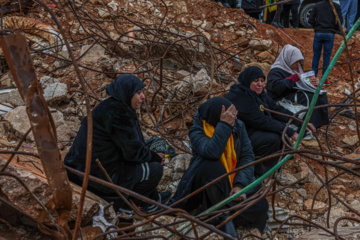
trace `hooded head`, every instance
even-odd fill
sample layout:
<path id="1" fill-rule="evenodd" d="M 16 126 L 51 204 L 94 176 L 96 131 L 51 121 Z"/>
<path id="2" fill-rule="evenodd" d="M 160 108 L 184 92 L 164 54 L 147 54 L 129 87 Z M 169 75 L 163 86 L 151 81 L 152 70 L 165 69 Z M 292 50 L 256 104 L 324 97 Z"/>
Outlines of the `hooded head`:
<path id="1" fill-rule="evenodd" d="M 293 46 L 288 44 L 289 45 L 285 45 L 274 63 L 271 68 L 271 69 L 276 68 L 280 68 L 287 72 L 291 74 L 295 74 L 303 71 L 301 68 L 295 70 L 290 67 L 295 63 L 299 61 L 304 61 L 304 58 L 299 48 Z"/>
<path id="2" fill-rule="evenodd" d="M 106 88 L 107 95 L 108 94 L 112 97 L 131 107 L 132 107 L 131 102 L 132 99 L 137 92 L 146 86 L 139 78 L 131 74 L 123 74 L 119 76 Z"/>
<path id="3" fill-rule="evenodd" d="M 244 86 L 250 88 L 250 86 L 251 82 L 258 78 L 263 77 L 265 80 L 265 76 L 262 70 L 258 67 L 254 66 L 249 66 L 251 67 L 247 67 L 244 71 L 243 70 L 240 74 L 238 78 L 239 83 Z"/>
<path id="4" fill-rule="evenodd" d="M 203 103 L 199 106 L 198 111 L 201 118 L 201 119 L 214 126 L 216 126 L 219 121 L 220 121 L 220 117 L 222 109 L 222 106 L 225 106 L 225 109 L 229 108 L 232 103 L 228 100 L 226 98 L 220 97 L 214 97 Z"/>

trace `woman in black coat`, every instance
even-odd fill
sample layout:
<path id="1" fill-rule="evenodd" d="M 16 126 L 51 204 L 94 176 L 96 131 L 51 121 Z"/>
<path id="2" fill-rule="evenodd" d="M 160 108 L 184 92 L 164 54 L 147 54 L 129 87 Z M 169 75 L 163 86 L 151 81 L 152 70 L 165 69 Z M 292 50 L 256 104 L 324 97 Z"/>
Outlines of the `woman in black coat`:
<path id="1" fill-rule="evenodd" d="M 268 81 L 266 87 L 269 95 L 276 101 L 278 101 L 284 98 L 308 107 L 314 95 L 315 94 L 311 92 L 298 90 L 296 87 L 296 82 L 300 80 L 299 74 L 303 73 L 302 66 L 304 61 L 304 57 L 299 49 L 291 45 L 285 45 L 275 62 L 272 66 L 268 75 Z M 310 121 L 316 128 L 318 128 L 329 123 L 328 112 L 328 108 L 322 108 L 320 109 L 315 109 L 312 114 Z M 329 104 L 326 94 L 321 94 L 316 102 L 316 106 Z M 313 84 L 317 84 L 319 79 L 315 78 Z"/>
<path id="2" fill-rule="evenodd" d="M 189 167 L 184 174 L 178 186 L 176 193 L 169 203 L 172 204 L 213 180 L 236 168 L 246 165 L 254 161 L 254 157 L 251 144 L 247 135 L 244 125 L 241 121 L 236 119 L 237 110 L 227 99 L 220 97 L 215 97 L 200 105 L 199 110 L 195 113 L 193 124 L 189 132 L 190 141 L 192 146 L 193 156 Z M 230 196 L 238 192 L 255 180 L 253 166 L 249 166 L 217 182 L 188 200 L 175 205 L 188 211 L 196 210 L 201 212 L 220 202 Z M 248 225 L 256 228 L 260 231 L 263 231 L 267 218 L 268 203 L 266 199 L 262 199 L 246 211 L 234 219 L 235 225 Z M 238 236 L 231 220 L 222 230 L 233 236 Z M 245 196 L 241 195 L 235 200 L 240 200 Z"/>
<path id="3" fill-rule="evenodd" d="M 140 79 L 133 75 L 129 74 L 123 74 L 115 79 L 107 88 L 106 91 L 111 96 L 95 107 L 92 112 L 93 124 L 92 161 L 90 175 L 107 180 L 95 161 L 98 159 L 114 183 L 150 198 L 156 201 L 161 201 L 161 197 L 156 188 L 162 176 L 163 172 L 162 162 L 163 160 L 163 154 L 158 154 L 149 150 L 145 143 L 136 114 L 136 110 L 140 108 L 143 102 L 145 97 L 142 89 L 146 86 Z M 85 168 L 86 154 L 87 130 L 87 117 L 82 120 L 81 126 L 70 150 L 66 156 L 64 161 L 66 165 L 75 169 L 83 172 Z M 118 195 L 111 189 L 91 181 L 89 181 L 89 190 L 110 202 L 114 202 L 115 211 L 122 211 L 130 213 L 129 207 L 125 205 Z M 69 172 L 68 173 L 70 180 L 78 184 L 82 184 L 82 178 Z M 146 210 L 150 212 L 155 209 L 155 205 L 150 207 Z M 170 193 L 168 192 L 166 197 L 170 199 Z M 135 200 L 136 203 L 141 204 Z"/>
<path id="4" fill-rule="evenodd" d="M 237 117 L 243 121 L 246 125 L 247 132 L 249 136 L 255 155 L 259 157 L 264 157 L 280 150 L 282 141 L 281 135 L 285 128 L 289 118 L 277 114 L 273 114 L 263 110 L 264 107 L 268 109 L 280 112 L 289 115 L 293 115 L 293 113 L 279 105 L 276 104 L 267 94 L 264 90 L 265 84 L 265 76 L 261 69 L 254 66 L 252 66 L 245 69 L 238 77 L 239 84 L 231 86 L 229 93 L 225 97 L 233 103 L 238 111 Z M 255 166 L 255 175 L 262 175 L 275 165 L 278 158 L 272 158 Z M 286 129 L 286 133 L 291 139 L 295 140 L 298 138 L 298 134 L 290 127 Z M 309 127 L 312 127 L 311 123 Z"/>

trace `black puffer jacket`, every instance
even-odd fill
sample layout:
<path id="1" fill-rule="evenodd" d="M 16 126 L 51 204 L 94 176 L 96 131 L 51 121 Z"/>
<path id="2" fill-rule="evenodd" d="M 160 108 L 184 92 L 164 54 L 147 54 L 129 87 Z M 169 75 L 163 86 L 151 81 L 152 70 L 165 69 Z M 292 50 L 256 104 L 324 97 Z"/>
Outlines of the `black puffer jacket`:
<path id="1" fill-rule="evenodd" d="M 93 140 L 91 170 L 90 174 L 99 178 L 106 179 L 94 160 L 99 159 L 101 163 L 111 178 L 113 182 L 131 190 L 134 185 L 133 177 L 135 173 L 136 164 L 152 161 L 157 161 L 161 162 L 161 158 L 157 154 L 150 151 L 146 145 L 141 131 L 135 111 L 131 107 L 131 98 L 136 92 L 145 86 L 137 77 L 129 74 L 124 74 L 117 78 L 113 83 L 108 86 L 107 91 L 111 96 L 98 105 L 92 112 L 93 120 Z M 87 130 L 87 118 L 83 118 L 79 131 L 70 150 L 64 160 L 65 164 L 80 171 L 84 171 L 85 167 L 86 150 Z M 109 189 L 89 181 L 89 187 L 103 193 L 114 193 Z M 82 179 L 70 173 L 69 174 L 70 180 L 80 184 Z M 122 81 L 126 78 L 127 81 Z"/>
<path id="2" fill-rule="evenodd" d="M 197 112 L 194 116 L 194 124 L 189 131 L 189 135 L 193 150 L 193 157 L 188 168 L 184 174 L 180 182 L 174 197 L 170 201 L 170 205 L 191 193 L 193 180 L 199 166 L 202 161 L 207 160 L 211 160 L 218 161 L 223 153 L 230 135 L 233 134 L 235 143 L 235 148 L 237 155 L 237 167 L 239 167 L 251 163 L 254 159 L 254 152 L 253 154 L 251 143 L 247 135 L 243 121 L 236 120 L 235 125 L 233 128 L 228 124 L 221 121 L 217 124 L 213 137 L 210 138 L 205 135 L 199 113 Z M 254 173 L 254 167 L 250 166 L 237 172 L 234 181 L 234 187 L 238 186 L 242 188 L 248 185 L 255 180 Z M 248 191 L 247 194 L 253 193 L 260 187 L 256 187 Z M 177 205 L 177 207 L 181 207 L 181 205 Z"/>

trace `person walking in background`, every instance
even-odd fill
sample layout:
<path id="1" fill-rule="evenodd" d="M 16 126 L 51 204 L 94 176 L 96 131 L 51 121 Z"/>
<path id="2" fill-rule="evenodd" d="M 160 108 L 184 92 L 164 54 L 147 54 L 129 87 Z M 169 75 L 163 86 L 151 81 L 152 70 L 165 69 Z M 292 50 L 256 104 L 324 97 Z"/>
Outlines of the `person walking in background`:
<path id="1" fill-rule="evenodd" d="M 283 7 L 282 15 L 283 25 L 285 28 L 289 28 L 289 20 L 290 12 L 291 10 L 292 18 L 292 24 L 293 28 L 298 29 L 299 27 L 299 18 L 298 9 L 300 4 L 300 0 L 295 0 L 284 4 Z"/>
<path id="2" fill-rule="evenodd" d="M 323 61 L 322 74 L 323 76 L 327 68 L 330 63 L 330 59 L 332 52 L 334 42 L 334 38 L 335 34 L 339 31 L 339 26 L 336 20 L 336 17 L 333 11 L 329 0 L 323 0 L 320 2 L 316 3 L 311 13 L 309 18 L 309 22 L 313 27 L 315 32 L 314 36 L 313 47 L 313 51 L 312 68 L 314 71 L 316 77 L 318 74 L 318 70 L 319 62 L 322 50 L 323 48 Z M 339 4 L 333 3 L 339 17 L 341 17 L 341 9 Z M 327 79 L 324 85 L 329 85 L 330 83 Z"/>
<path id="3" fill-rule="evenodd" d="M 245 13 L 252 17 L 257 19 L 258 21 L 260 16 L 262 9 L 258 8 L 264 4 L 264 1 L 262 0 L 243 0 L 241 4 L 242 8 L 243 10 L 244 8 Z"/>
<path id="4" fill-rule="evenodd" d="M 343 21 L 342 27 L 343 26 L 344 27 L 343 23 L 344 25 L 345 23 L 346 30 L 346 34 L 349 32 L 353 25 L 357 14 L 358 6 L 358 0 L 340 0 L 341 11 L 342 13 L 339 17 L 342 15 Z"/>
<path id="5" fill-rule="evenodd" d="M 280 21 L 281 21 L 281 14 L 283 10 L 283 4 L 278 4 L 277 7 L 277 9 L 274 16 L 273 20 L 271 24 L 276 27 L 281 28 L 283 28 L 283 26 Z M 278 1 L 276 2 L 280 2 L 282 1 Z"/>

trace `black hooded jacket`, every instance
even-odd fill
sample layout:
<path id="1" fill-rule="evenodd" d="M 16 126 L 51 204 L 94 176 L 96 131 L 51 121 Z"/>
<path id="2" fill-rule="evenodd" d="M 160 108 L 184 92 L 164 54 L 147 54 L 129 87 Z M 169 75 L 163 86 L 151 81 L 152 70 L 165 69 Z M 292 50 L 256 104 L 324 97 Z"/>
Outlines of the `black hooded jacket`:
<path id="1" fill-rule="evenodd" d="M 329 2 L 329 0 L 323 0 L 323 1 L 316 3 L 311 13 L 309 18 L 309 22 L 312 26 L 314 28 L 315 32 L 324 33 L 334 33 L 334 34 L 339 32 L 339 28 L 336 19 L 335 15 Z M 341 8 L 339 4 L 333 2 L 335 8 L 340 20 L 342 25 L 342 15 Z"/>
<path id="2" fill-rule="evenodd" d="M 294 114 L 281 106 L 276 104 L 264 91 L 259 95 L 250 89 L 250 85 L 253 80 L 260 77 L 265 77 L 261 69 L 253 66 L 244 70 L 239 76 L 238 81 L 241 83 L 231 86 L 229 93 L 225 97 L 233 103 L 238 111 L 238 118 L 242 120 L 246 124 L 246 128 L 249 136 L 251 136 L 255 131 L 260 130 L 279 133 L 281 135 L 289 119 L 288 117 L 285 117 L 278 114 L 273 114 L 263 110 L 263 107 L 289 115 L 293 115 Z M 296 132 L 291 128 L 287 128 L 286 134 L 291 137 Z"/>
<path id="3" fill-rule="evenodd" d="M 146 145 L 139 125 L 135 110 L 131 109 L 131 99 L 136 92 L 146 86 L 141 80 L 134 76 L 129 74 L 123 74 L 114 80 L 107 88 L 107 93 L 111 96 L 102 102 L 92 110 L 93 122 L 93 135 L 92 156 L 91 169 L 90 174 L 99 178 L 106 179 L 94 160 L 99 159 L 101 163 L 111 178 L 113 182 L 129 189 L 136 183 L 132 181 L 136 165 L 144 162 L 155 161 L 161 162 L 161 158 L 155 153 L 150 151 Z M 86 151 L 87 129 L 87 116 L 82 121 L 81 126 L 70 150 L 64 160 L 65 164 L 80 171 L 84 171 L 85 167 Z M 89 182 L 89 187 L 103 193 L 113 193 L 112 190 L 99 185 L 93 182 Z M 70 173 L 69 178 L 76 183 L 80 184 L 82 179 Z"/>

